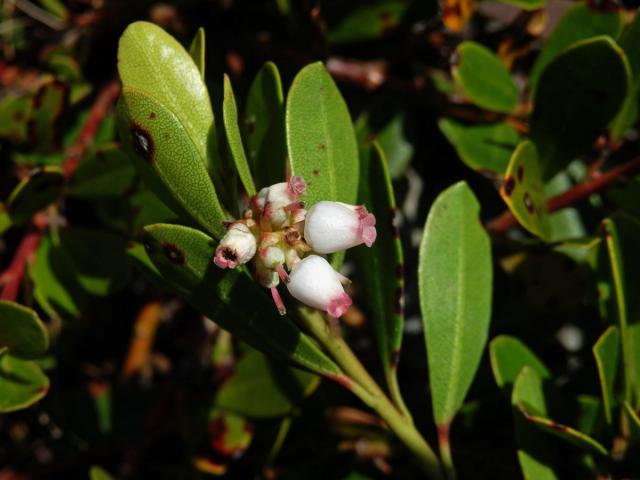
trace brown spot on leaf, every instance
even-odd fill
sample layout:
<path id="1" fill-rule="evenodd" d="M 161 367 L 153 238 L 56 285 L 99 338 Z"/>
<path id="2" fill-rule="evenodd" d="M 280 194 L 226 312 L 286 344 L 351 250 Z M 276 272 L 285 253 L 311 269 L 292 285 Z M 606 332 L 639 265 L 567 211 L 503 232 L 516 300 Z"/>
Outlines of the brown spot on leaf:
<path id="1" fill-rule="evenodd" d="M 524 171 L 524 167 L 521 165 L 519 165 L 517 171 L 517 178 L 520 183 L 523 181 Z"/>
<path id="2" fill-rule="evenodd" d="M 149 116 L 147 117 L 151 120 L 155 119 L 156 117 L 156 113 L 154 112 L 150 112 Z"/>
<path id="3" fill-rule="evenodd" d="M 312 172 L 312 173 L 314 176 L 318 176 L 319 175 L 319 171 L 316 169 L 315 168 Z"/>
<path id="4" fill-rule="evenodd" d="M 504 192 L 507 196 L 511 196 L 512 193 L 515 187 L 515 179 L 510 176 L 504 179 L 502 187 Z"/>
<path id="5" fill-rule="evenodd" d="M 525 207 L 529 213 L 531 215 L 535 214 L 535 207 L 528 192 L 525 192 L 524 195 L 523 200 Z"/>
<path id="6" fill-rule="evenodd" d="M 184 265 L 186 261 L 185 253 L 174 244 L 168 242 L 163 244 L 163 250 L 164 254 L 168 260 L 175 264 L 180 265 Z"/>
<path id="7" fill-rule="evenodd" d="M 320 143 L 318 146 L 318 148 L 319 150 L 324 152 L 326 149 L 326 145 L 324 143 Z"/>
<path id="8" fill-rule="evenodd" d="M 132 123 L 130 130 L 133 148 L 137 154 L 149 163 L 153 163 L 155 160 L 155 145 L 152 137 L 150 133 L 138 124 Z"/>

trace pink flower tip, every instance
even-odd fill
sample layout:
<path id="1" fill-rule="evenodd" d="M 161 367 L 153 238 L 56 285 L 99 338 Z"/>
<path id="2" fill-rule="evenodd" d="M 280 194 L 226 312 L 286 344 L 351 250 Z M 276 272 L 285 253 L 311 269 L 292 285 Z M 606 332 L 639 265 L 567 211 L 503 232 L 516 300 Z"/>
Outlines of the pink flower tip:
<path id="1" fill-rule="evenodd" d="M 361 216 L 360 221 L 359 230 L 360 236 L 363 242 L 367 247 L 371 247 L 375 241 L 377 237 L 377 231 L 375 227 L 376 221 L 375 216 L 368 212 L 365 216 Z"/>
<path id="2" fill-rule="evenodd" d="M 296 198 L 304 194 L 306 190 L 306 184 L 304 180 L 301 176 L 294 176 L 296 175 L 290 177 L 288 184 L 288 189 L 290 194 Z"/>
<path id="3" fill-rule="evenodd" d="M 222 245 L 221 245 L 216 249 L 216 253 L 214 258 L 214 262 L 218 267 L 223 268 L 235 268 L 239 264 L 236 252 L 230 248 Z"/>
<path id="4" fill-rule="evenodd" d="M 331 300 L 329 304 L 327 309 L 327 313 L 333 317 L 338 318 L 344 314 L 349 308 L 352 304 L 352 300 L 347 293 L 344 292 L 339 295 Z"/>

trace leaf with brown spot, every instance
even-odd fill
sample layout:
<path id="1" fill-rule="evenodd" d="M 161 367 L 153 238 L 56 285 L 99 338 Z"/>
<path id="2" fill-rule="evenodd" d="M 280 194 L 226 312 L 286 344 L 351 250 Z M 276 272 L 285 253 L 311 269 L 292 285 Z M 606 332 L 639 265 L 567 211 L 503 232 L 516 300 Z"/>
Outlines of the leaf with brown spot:
<path id="1" fill-rule="evenodd" d="M 501 196 L 520 224 L 529 231 L 543 239 L 548 239 L 550 234 L 550 226 L 548 220 L 546 203 L 536 149 L 532 142 L 526 140 L 519 144 L 513 153 L 505 174 L 500 191 Z"/>

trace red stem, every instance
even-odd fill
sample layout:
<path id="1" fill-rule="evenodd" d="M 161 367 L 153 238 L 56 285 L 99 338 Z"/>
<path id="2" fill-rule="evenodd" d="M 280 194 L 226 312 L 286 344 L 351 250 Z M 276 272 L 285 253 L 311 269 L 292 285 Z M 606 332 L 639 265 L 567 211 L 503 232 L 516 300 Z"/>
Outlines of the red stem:
<path id="1" fill-rule="evenodd" d="M 102 88 L 90 110 L 89 115 L 75 143 L 69 149 L 63 167 L 63 171 L 66 178 L 70 178 L 76 170 L 77 166 L 88 147 L 91 145 L 104 118 L 109 112 L 120 92 L 120 83 L 114 80 L 110 82 Z"/>
<path id="2" fill-rule="evenodd" d="M 17 297 L 20 286 L 24 277 L 25 266 L 30 257 L 35 253 L 43 234 L 42 230 L 31 230 L 24 235 L 11 263 L 7 269 L 0 275 L 0 282 L 5 284 L 0 295 L 0 299 L 14 301 Z"/>
<path id="3" fill-rule="evenodd" d="M 551 198 L 547 202 L 547 206 L 548 212 L 553 212 L 570 206 L 602 190 L 617 181 L 620 177 L 633 174 L 640 171 L 640 157 L 618 166 L 598 176 L 589 182 L 577 185 L 565 192 Z M 487 224 L 487 229 L 492 232 L 501 233 L 517 225 L 517 221 L 511 212 L 507 210 L 497 217 L 491 220 Z"/>

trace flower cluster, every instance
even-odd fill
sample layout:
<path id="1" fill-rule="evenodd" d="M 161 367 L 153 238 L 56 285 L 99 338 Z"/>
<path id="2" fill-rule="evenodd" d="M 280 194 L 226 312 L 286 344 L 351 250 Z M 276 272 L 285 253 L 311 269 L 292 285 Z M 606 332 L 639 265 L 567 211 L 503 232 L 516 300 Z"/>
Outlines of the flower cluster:
<path id="1" fill-rule="evenodd" d="M 242 219 L 229 223 L 227 231 L 217 247 L 214 262 L 219 268 L 233 268 L 252 261 L 256 280 L 270 290 L 274 301 L 280 313 L 285 314 L 286 310 L 277 288 L 283 282 L 292 296 L 307 305 L 325 311 L 336 319 L 346 312 L 352 302 L 342 286 L 350 281 L 334 270 L 324 257 L 315 254 L 332 254 L 364 243 L 370 247 L 376 239 L 375 218 L 364 206 L 353 206 L 339 202 L 323 201 L 316 203 L 307 212 L 299 199 L 305 192 L 305 182 L 300 176 L 292 176 L 288 182 L 279 183 L 262 189 L 251 199 Z"/>

